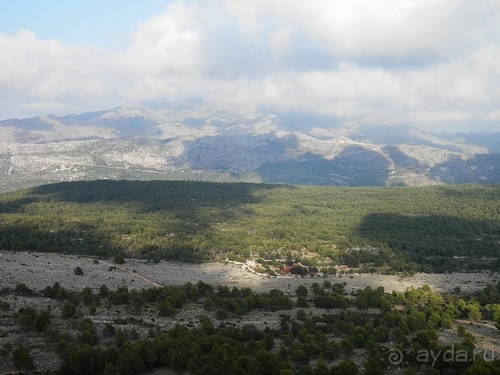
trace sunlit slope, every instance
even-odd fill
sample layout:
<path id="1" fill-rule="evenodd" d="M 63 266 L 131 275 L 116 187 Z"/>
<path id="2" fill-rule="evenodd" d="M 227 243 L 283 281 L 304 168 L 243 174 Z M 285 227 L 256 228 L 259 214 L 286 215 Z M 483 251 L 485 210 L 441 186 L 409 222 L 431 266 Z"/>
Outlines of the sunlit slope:
<path id="1" fill-rule="evenodd" d="M 142 182 L 101 180 L 90 182 L 72 182 L 41 186 L 0 195 L 0 248 L 12 250 L 49 251 L 82 254 L 111 255 L 119 251 L 129 256 L 186 260 L 199 260 L 259 257 L 267 259 L 301 258 L 310 262 L 358 265 L 391 266 L 395 269 L 433 270 L 448 270 L 466 268 L 499 268 L 496 258 L 500 252 L 500 187 L 496 186 L 372 187 L 349 188 L 230 183 L 163 181 Z"/>

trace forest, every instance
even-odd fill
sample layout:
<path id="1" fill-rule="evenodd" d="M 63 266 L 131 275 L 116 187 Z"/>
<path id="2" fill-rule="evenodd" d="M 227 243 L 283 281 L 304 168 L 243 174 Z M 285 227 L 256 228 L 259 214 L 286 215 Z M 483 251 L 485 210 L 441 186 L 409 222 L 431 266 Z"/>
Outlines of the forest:
<path id="1" fill-rule="evenodd" d="M 156 260 L 163 259 L 189 261 L 262 259 L 270 262 L 283 261 L 290 263 L 297 262 L 326 269 L 341 264 L 353 268 L 370 268 L 385 272 L 449 272 L 459 270 L 500 269 L 500 187 L 493 185 L 451 185 L 420 187 L 332 187 L 180 181 L 119 181 L 101 180 L 84 182 L 65 182 L 0 194 L 0 249 L 21 250 L 102 256 L 120 255 Z"/>
<path id="2" fill-rule="evenodd" d="M 53 367 L 44 374 L 142 374 L 158 368 L 171 370 L 179 374 L 251 374 L 304 375 L 441 374 L 446 373 L 476 375 L 500 374 L 500 359 L 493 349 L 478 349 L 477 338 L 469 331 L 473 325 L 492 323 L 500 330 L 500 285 L 490 285 L 473 297 L 458 294 L 440 295 L 427 286 L 402 292 L 385 293 L 383 287 L 359 289 L 353 296 L 345 293 L 343 284 L 333 284 L 326 279 L 307 288 L 302 285 L 288 294 L 274 289 L 268 293 L 206 284 L 202 282 L 186 284 L 182 286 L 129 290 L 125 286 L 112 291 L 103 284 L 97 292 L 86 287 L 79 291 L 70 291 L 57 282 L 37 292 L 20 283 L 11 290 L 3 288 L 0 296 L 1 324 L 0 368 L 13 368 L 23 372 L 35 371 L 42 358 L 53 358 Z M 278 312 L 279 324 L 259 330 L 254 324 L 238 324 L 240 318 L 255 310 L 262 315 L 267 311 Z M 203 307 L 195 321 L 176 320 L 176 315 L 192 305 Z M 177 321 L 173 328 L 167 329 L 154 319 L 146 320 L 142 318 L 145 311 Z M 48 308 L 31 305 L 38 298 L 50 301 Z M 26 300 L 23 307 L 15 310 L 8 301 L 16 302 L 16 298 Z M 431 352 L 441 354 L 430 357 L 424 354 Z M 447 335 L 452 337 L 447 342 L 442 339 Z M 454 353 L 451 358 L 442 353 Z"/>

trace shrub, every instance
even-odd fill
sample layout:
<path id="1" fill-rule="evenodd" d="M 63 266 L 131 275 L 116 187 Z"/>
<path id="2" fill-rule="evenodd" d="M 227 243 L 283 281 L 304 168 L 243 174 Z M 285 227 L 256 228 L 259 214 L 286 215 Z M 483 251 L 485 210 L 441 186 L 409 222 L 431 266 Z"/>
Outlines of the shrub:
<path id="1" fill-rule="evenodd" d="M 32 292 L 32 290 L 23 283 L 19 283 L 21 284 L 17 284 L 15 288 L 15 293 L 19 295 L 30 295 Z"/>
<path id="2" fill-rule="evenodd" d="M 119 264 L 123 264 L 125 263 L 125 259 L 123 255 L 124 254 L 118 253 L 114 256 L 114 263 Z"/>

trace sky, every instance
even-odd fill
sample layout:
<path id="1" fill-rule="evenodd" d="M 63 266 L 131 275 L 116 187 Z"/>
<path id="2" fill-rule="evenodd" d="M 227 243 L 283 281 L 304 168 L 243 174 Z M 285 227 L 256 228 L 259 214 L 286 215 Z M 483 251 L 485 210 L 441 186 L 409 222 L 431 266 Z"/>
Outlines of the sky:
<path id="1" fill-rule="evenodd" d="M 192 100 L 229 109 L 250 112 L 275 113 L 292 122 L 296 119 L 304 126 L 350 124 L 406 124 L 433 131 L 500 131 L 500 0 L 225 0 L 92 0 L 78 1 L 56 0 L 0 0 L 0 119 L 28 117 L 47 114 L 64 115 L 111 108 L 127 103 L 157 100 L 180 103 Z"/>

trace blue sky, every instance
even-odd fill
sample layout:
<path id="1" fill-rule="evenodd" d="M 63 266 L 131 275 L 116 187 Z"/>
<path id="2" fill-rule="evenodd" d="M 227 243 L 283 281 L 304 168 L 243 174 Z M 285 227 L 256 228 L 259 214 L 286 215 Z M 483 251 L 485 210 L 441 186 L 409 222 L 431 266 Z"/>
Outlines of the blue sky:
<path id="1" fill-rule="evenodd" d="M 62 115 L 109 108 L 126 103 L 164 98 L 171 102 L 183 101 L 195 98 L 204 103 L 242 111 L 266 111 L 293 118 L 294 113 L 304 123 L 308 117 L 322 119 L 322 127 L 331 117 L 331 123 L 376 124 L 408 124 L 435 131 L 500 130 L 500 2 L 496 0 L 311 0 L 304 2 L 292 0 L 134 0 L 87 0 L 83 1 L 53 0 L 0 0 L 0 118 L 25 117 L 51 113 Z"/>
<path id="2" fill-rule="evenodd" d="M 147 21 L 150 17 L 165 10 L 168 4 L 174 1 L 156 0 L 87 0 L 83 1 L 53 0 L 0 0 L 0 30 L 5 33 L 14 34 L 22 29 L 29 29 L 42 39 L 56 39 L 69 44 L 94 44 L 104 48 L 117 48 L 124 47 L 129 42 L 130 32 L 136 27 L 138 23 Z"/>

